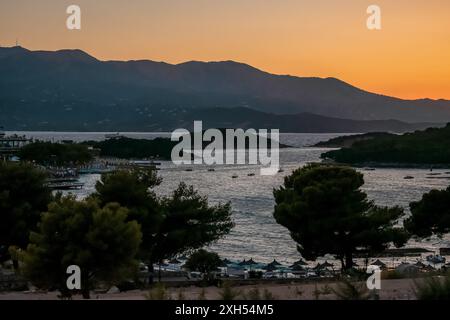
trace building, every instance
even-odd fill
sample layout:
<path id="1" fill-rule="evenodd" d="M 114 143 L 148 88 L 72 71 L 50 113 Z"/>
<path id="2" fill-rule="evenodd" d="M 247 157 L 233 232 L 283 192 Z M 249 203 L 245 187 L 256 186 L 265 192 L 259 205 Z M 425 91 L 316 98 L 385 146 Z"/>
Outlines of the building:
<path id="1" fill-rule="evenodd" d="M 0 130 L 0 159 L 5 160 L 7 160 L 12 157 L 16 155 L 19 150 L 19 149 L 28 144 L 31 140 L 26 138 L 25 136 L 21 136 L 15 135 L 7 136 L 3 130 Z"/>

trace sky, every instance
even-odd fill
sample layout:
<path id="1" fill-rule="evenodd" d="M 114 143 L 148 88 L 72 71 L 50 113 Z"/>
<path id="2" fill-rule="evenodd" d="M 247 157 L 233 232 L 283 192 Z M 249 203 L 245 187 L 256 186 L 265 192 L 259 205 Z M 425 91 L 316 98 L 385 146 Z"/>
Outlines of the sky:
<path id="1" fill-rule="evenodd" d="M 298 76 L 335 77 L 368 91 L 408 99 L 425 98 L 440 99 L 450 99 L 450 0 L 220 0 L 0 0 L 0 46 L 14 46 L 17 38 L 20 45 L 32 50 L 53 50 L 71 48 L 81 49 L 101 60 L 132 60 L 145 59 L 177 63 L 194 60 L 207 61 L 236 60 L 275 74 L 288 74 Z M 67 30 L 66 25 L 66 8 L 74 3 L 81 8 L 81 30 Z M 378 5 L 381 9 L 381 30 L 369 30 L 365 24 L 369 15 L 366 11 L 369 5 Z"/>

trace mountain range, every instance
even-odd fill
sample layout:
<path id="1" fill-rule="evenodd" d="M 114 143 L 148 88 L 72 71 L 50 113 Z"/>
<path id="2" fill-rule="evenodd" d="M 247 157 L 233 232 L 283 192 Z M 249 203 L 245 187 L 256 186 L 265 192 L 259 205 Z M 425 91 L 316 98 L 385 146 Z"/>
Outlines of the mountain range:
<path id="1" fill-rule="evenodd" d="M 278 128 L 285 132 L 357 132 L 380 131 L 409 131 L 450 121 L 450 100 L 405 100 L 376 94 L 364 91 L 335 78 L 309 78 L 270 74 L 248 65 L 231 61 L 215 62 L 201 62 L 193 61 L 174 65 L 166 63 L 146 60 L 136 61 L 101 61 L 80 50 L 33 51 L 20 47 L 0 48 L 0 125 L 11 130 L 45 130 L 144 131 L 167 130 L 188 126 L 194 119 L 207 121 L 207 126 L 228 127 Z"/>

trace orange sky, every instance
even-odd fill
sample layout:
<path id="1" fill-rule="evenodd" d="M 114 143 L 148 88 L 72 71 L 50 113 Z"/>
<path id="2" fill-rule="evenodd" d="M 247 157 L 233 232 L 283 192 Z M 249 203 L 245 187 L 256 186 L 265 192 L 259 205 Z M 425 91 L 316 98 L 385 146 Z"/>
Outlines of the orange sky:
<path id="1" fill-rule="evenodd" d="M 21 45 L 30 49 L 54 50 L 64 48 L 80 48 L 100 59 L 111 60 L 147 59 L 177 63 L 189 60 L 233 60 L 244 62 L 272 73 L 305 76 L 336 77 L 369 91 L 405 98 L 450 98 L 450 0 L 212 0 L 38 0 L 0 0 L 0 46 L 12 46 L 17 36 Z M 65 28 L 66 9 L 69 4 L 78 4 L 82 10 L 82 31 L 70 31 Z M 382 31 L 369 31 L 366 27 L 366 8 L 373 3 L 382 8 Z"/>

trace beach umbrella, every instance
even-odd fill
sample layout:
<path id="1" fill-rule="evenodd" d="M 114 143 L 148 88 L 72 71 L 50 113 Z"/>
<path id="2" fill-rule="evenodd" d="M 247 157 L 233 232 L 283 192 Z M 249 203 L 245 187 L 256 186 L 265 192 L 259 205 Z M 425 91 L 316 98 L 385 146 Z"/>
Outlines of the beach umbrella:
<path id="1" fill-rule="evenodd" d="M 317 270 L 321 270 L 323 268 L 321 264 L 320 263 L 316 263 L 318 264 L 312 269 Z"/>
<path id="2" fill-rule="evenodd" d="M 270 272 L 276 270 L 277 268 L 275 265 L 269 264 L 267 266 L 263 267 L 263 269 Z"/>
<path id="3" fill-rule="evenodd" d="M 252 258 L 246 262 L 248 263 L 246 264 L 251 265 L 255 265 L 259 263 L 255 262 Z"/>
<path id="4" fill-rule="evenodd" d="M 385 268 L 386 266 L 387 265 L 378 259 L 374 262 L 370 264 L 373 265 L 377 266 L 381 268 Z"/>
<path id="5" fill-rule="evenodd" d="M 243 266 L 248 265 L 248 263 L 244 258 L 244 260 L 238 263 L 238 265 Z"/>
<path id="6" fill-rule="evenodd" d="M 295 264 L 290 267 L 293 271 L 301 271 L 305 269 L 305 266 L 297 264 Z"/>
<path id="7" fill-rule="evenodd" d="M 420 268 L 426 268 L 426 265 L 420 261 L 418 261 L 415 265 Z"/>
<path id="8" fill-rule="evenodd" d="M 334 266 L 335 265 L 331 264 L 327 261 L 325 261 L 321 266 L 322 268 L 326 268 L 330 267 L 333 268 Z"/>
<path id="9" fill-rule="evenodd" d="M 276 266 L 277 265 L 281 265 L 281 263 L 280 263 L 276 260 L 275 259 L 269 264 Z"/>
<path id="10" fill-rule="evenodd" d="M 309 264 L 307 263 L 302 259 L 299 260 L 295 262 L 294 261 L 294 265 L 306 266 Z"/>
<path id="11" fill-rule="evenodd" d="M 231 262 L 230 260 L 225 258 L 224 260 L 223 258 L 223 263 L 226 264 L 232 264 L 232 260 Z"/>

